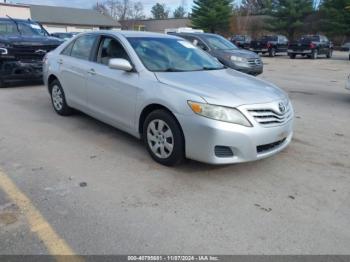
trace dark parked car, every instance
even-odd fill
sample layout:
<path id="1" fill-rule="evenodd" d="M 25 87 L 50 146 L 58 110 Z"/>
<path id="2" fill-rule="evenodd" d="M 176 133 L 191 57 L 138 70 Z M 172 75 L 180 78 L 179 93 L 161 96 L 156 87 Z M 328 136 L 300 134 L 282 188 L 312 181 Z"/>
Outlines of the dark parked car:
<path id="1" fill-rule="evenodd" d="M 48 52 L 54 49 L 62 43 L 62 41 L 54 37 L 50 37 L 47 31 L 39 24 L 30 20 L 24 20 L 5 18 L 0 18 L 0 87 L 4 86 L 7 82 L 12 82 L 20 80 L 42 80 L 42 66 L 43 58 L 46 54 Z"/>
<path id="2" fill-rule="evenodd" d="M 251 41 L 250 48 L 251 51 L 264 54 L 268 53 L 270 57 L 274 57 L 276 54 L 281 53 L 287 53 L 288 45 L 288 38 L 282 35 L 272 35 L 270 36 L 264 36 L 260 39 L 259 40 Z"/>
<path id="3" fill-rule="evenodd" d="M 250 36 L 246 35 L 236 35 L 231 38 L 231 42 L 240 48 L 249 50 L 252 39 Z"/>
<path id="4" fill-rule="evenodd" d="M 348 42 L 344 44 L 341 46 L 341 51 L 350 51 L 350 42 Z"/>
<path id="5" fill-rule="evenodd" d="M 239 49 L 239 48 L 223 37 L 215 34 L 201 33 L 179 33 L 173 34 L 183 38 L 191 42 L 196 46 L 207 52 L 211 55 L 216 58 L 224 65 L 230 68 L 249 74 L 254 75 L 260 75 L 263 71 L 263 63 L 260 56 L 251 51 Z"/>
<path id="6" fill-rule="evenodd" d="M 69 40 L 70 39 L 79 33 L 51 33 L 51 36 L 54 37 L 61 39 L 65 41 Z"/>
<path id="7" fill-rule="evenodd" d="M 298 55 L 306 56 L 313 59 L 317 59 L 319 55 L 324 55 L 328 58 L 332 58 L 333 49 L 333 45 L 328 39 L 328 38 L 322 35 L 307 35 L 309 36 L 304 36 L 299 39 L 298 41 L 292 42 L 290 44 L 288 48 L 288 55 L 289 55 L 291 59 L 296 59 L 294 58 Z"/>

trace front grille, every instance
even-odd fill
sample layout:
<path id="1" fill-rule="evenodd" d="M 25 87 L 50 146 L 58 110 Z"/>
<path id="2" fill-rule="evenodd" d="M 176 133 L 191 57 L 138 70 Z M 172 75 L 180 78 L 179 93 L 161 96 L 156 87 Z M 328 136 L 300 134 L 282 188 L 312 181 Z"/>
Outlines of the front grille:
<path id="1" fill-rule="evenodd" d="M 215 155 L 220 158 L 229 158 L 234 156 L 234 155 L 230 147 L 220 146 L 216 146 L 215 149 Z"/>
<path id="2" fill-rule="evenodd" d="M 18 60 L 24 59 L 28 59 L 41 60 L 45 55 L 47 53 L 55 49 L 57 47 L 55 46 L 48 45 L 40 46 L 31 46 L 15 45 L 11 50 L 11 54 L 15 56 Z M 44 51 L 46 52 L 37 52 L 40 50 Z"/>
<path id="3" fill-rule="evenodd" d="M 251 58 L 253 59 L 248 59 L 248 64 L 253 67 L 260 66 L 262 65 L 262 60 L 259 58 Z"/>
<path id="4" fill-rule="evenodd" d="M 282 125 L 290 120 L 292 116 L 292 109 L 288 103 L 285 103 L 285 110 L 286 111 L 282 112 L 277 108 L 260 108 L 248 109 L 248 111 L 255 120 L 261 125 L 265 127 L 270 127 L 275 126 Z"/>
<path id="5" fill-rule="evenodd" d="M 278 148 L 281 145 L 286 141 L 286 137 L 285 139 L 269 144 L 263 145 L 257 147 L 257 153 L 260 154 L 268 152 Z"/>

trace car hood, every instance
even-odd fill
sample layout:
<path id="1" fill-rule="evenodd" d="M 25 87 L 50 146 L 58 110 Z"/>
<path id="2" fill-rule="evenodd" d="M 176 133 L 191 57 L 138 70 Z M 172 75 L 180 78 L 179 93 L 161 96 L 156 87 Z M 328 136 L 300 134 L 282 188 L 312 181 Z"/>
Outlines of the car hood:
<path id="1" fill-rule="evenodd" d="M 200 96 L 209 103 L 230 107 L 235 107 L 243 105 L 266 103 L 282 100 L 287 98 L 287 94 L 283 91 L 274 85 L 265 81 L 256 78 L 231 69 L 227 69 L 223 70 L 188 72 L 167 72 L 155 73 L 159 81 L 164 84 L 181 89 L 196 95 Z"/>
<path id="2" fill-rule="evenodd" d="M 252 58 L 256 59 L 261 57 L 260 56 L 253 52 L 246 50 L 240 49 L 236 49 L 238 50 L 225 50 L 213 51 L 219 55 L 220 54 L 227 57 L 232 56 L 237 56 L 245 58 Z"/>
<path id="3" fill-rule="evenodd" d="M 36 46 L 48 46 L 46 45 L 58 46 L 63 43 L 63 41 L 57 38 L 53 37 L 37 36 L 14 35 L 11 35 L 7 36 L 0 36 L 0 41 L 1 43 L 5 43 L 13 45 Z"/>

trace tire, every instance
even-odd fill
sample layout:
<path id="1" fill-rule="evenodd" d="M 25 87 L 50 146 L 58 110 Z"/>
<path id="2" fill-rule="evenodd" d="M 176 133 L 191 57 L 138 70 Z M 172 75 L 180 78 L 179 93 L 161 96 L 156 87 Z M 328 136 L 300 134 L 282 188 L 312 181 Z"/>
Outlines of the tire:
<path id="1" fill-rule="evenodd" d="M 275 57 L 276 56 L 276 52 L 275 48 L 271 48 L 270 50 L 269 48 L 269 57 Z"/>
<path id="2" fill-rule="evenodd" d="M 68 106 L 66 102 L 65 94 L 61 85 L 59 81 L 58 80 L 54 80 L 50 85 L 50 92 L 52 105 L 57 114 L 61 115 L 62 116 L 68 116 L 72 114 L 73 113 L 73 109 Z"/>
<path id="3" fill-rule="evenodd" d="M 316 49 L 312 52 L 311 59 L 312 59 L 316 60 L 318 57 L 318 50 Z"/>
<path id="4" fill-rule="evenodd" d="M 185 157 L 185 145 L 182 130 L 179 124 L 175 118 L 172 114 L 165 110 L 155 110 L 148 115 L 144 123 L 143 128 L 143 140 L 148 151 L 152 158 L 157 162 L 163 165 L 168 166 L 175 166 L 180 164 L 184 161 Z"/>
<path id="5" fill-rule="evenodd" d="M 328 59 L 332 58 L 333 52 L 332 50 L 329 50 L 326 56 Z"/>
<path id="6" fill-rule="evenodd" d="M 4 88 L 5 86 L 4 82 L 1 78 L 0 80 L 0 88 Z"/>
<path id="7" fill-rule="evenodd" d="M 290 59 L 295 59 L 296 57 L 296 55 L 295 54 L 291 54 L 289 55 Z"/>

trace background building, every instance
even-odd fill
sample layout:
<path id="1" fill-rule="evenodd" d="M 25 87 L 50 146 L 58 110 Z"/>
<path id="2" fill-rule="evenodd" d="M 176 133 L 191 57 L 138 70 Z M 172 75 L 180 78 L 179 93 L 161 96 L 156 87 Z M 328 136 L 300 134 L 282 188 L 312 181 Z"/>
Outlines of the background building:
<path id="1" fill-rule="evenodd" d="M 120 24 L 108 16 L 102 14 L 97 11 L 89 9 L 82 9 L 52 6 L 32 5 L 22 5 L 6 4 L 0 3 L 0 17 L 5 17 L 8 15 L 14 18 L 23 19 L 31 19 L 42 24 L 45 29 L 50 33 L 57 32 L 80 32 L 104 29 L 120 29 Z"/>
<path id="2" fill-rule="evenodd" d="M 191 23 L 190 19 L 186 18 L 182 18 L 178 19 L 174 18 L 170 18 L 168 19 L 159 19 L 137 20 L 129 20 L 119 21 L 121 25 L 122 30 L 127 30 L 146 31 L 162 33 L 164 33 L 165 29 L 174 28 L 187 27 L 191 27 Z"/>

